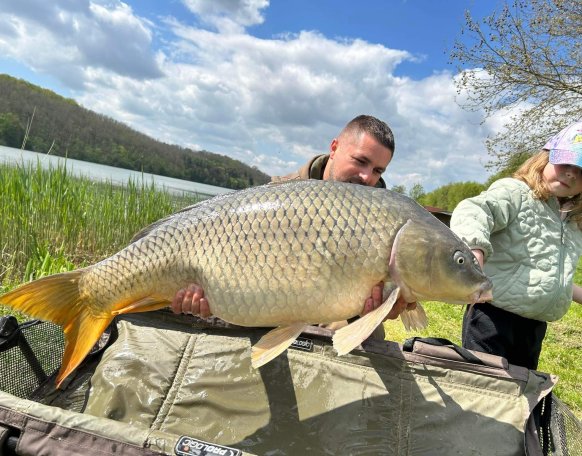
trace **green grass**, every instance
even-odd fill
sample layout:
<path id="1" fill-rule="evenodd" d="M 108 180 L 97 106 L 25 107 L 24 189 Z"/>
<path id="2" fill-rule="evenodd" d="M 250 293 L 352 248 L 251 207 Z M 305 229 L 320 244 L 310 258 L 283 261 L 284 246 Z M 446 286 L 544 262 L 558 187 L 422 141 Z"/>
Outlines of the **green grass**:
<path id="1" fill-rule="evenodd" d="M 131 183 L 124 187 L 118 187 L 108 183 L 98 184 L 90 181 L 71 177 L 64 166 L 46 171 L 34 166 L 11 167 L 0 165 L 0 293 L 20 283 L 47 275 L 88 265 L 108 256 L 124 247 L 136 232 L 150 223 L 196 201 L 191 198 L 177 198 L 156 190 L 151 186 L 143 186 Z M 538 369 L 560 376 L 555 392 L 572 410 L 578 418 L 582 420 L 582 369 L 579 361 L 582 345 L 582 306 L 574 303 L 568 314 L 561 321 L 550 324 Z M 425 303 L 430 325 L 422 331 L 406 333 L 399 320 L 385 323 L 387 338 L 399 342 L 416 335 L 446 338 L 460 344 L 463 307 L 433 302 Z M 578 269 L 575 281 L 582 284 L 582 269 Z M 12 312 L 0 306 L 0 315 Z"/>
<path id="2" fill-rule="evenodd" d="M 64 165 L 45 171 L 39 166 L 26 165 L 17 167 L 0 164 L 0 286 L 6 287 L 37 278 L 41 274 L 53 273 L 89 264 L 108 256 L 124 247 L 136 232 L 149 224 L 182 207 L 197 201 L 191 197 L 178 198 L 156 190 L 152 185 L 139 185 L 131 181 L 125 186 L 121 187 L 108 183 L 96 183 L 86 179 L 71 177 Z"/>

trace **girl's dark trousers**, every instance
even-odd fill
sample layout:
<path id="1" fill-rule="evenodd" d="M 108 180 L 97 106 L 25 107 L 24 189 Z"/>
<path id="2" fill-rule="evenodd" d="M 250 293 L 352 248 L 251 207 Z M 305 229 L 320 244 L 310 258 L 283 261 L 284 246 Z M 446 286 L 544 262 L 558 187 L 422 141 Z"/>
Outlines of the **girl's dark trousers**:
<path id="1" fill-rule="evenodd" d="M 547 327 L 547 322 L 526 318 L 499 308 L 487 303 L 479 303 L 468 307 L 463 317 L 462 346 L 469 349 L 505 357 L 510 364 L 527 367 L 529 369 L 537 369 L 540 354 Z"/>

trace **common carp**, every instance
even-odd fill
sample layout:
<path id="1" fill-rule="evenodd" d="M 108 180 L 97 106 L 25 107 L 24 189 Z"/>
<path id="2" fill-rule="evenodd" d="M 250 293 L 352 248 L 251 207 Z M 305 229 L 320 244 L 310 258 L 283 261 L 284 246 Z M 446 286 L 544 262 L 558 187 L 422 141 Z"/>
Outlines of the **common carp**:
<path id="1" fill-rule="evenodd" d="M 411 199 L 392 191 L 344 183 L 310 180 L 265 185 L 212 198 L 185 209 L 155 223 L 140 232 L 129 245 L 117 253 L 89 267 L 42 278 L 21 286 L 0 297 L 0 303 L 40 319 L 51 321 L 64 327 L 65 350 L 57 381 L 57 386 L 77 367 L 116 315 L 160 309 L 169 305 L 177 290 L 191 283 L 200 284 L 204 289 L 214 315 L 236 325 L 275 327 L 252 347 L 252 365 L 258 367 L 283 352 L 308 325 L 343 320 L 359 315 L 372 287 L 380 281 L 390 284 L 392 292 L 381 306 L 335 333 L 333 343 L 339 354 L 345 354 L 360 344 L 386 317 L 400 294 L 410 302 L 426 299 L 465 304 L 491 299 L 491 286 L 468 247 L 442 223 Z"/>

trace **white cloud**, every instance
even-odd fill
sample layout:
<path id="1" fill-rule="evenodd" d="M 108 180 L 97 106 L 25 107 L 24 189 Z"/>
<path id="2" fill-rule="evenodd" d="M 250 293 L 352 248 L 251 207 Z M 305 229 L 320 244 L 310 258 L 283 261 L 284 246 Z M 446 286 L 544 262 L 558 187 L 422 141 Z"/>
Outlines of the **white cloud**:
<path id="1" fill-rule="evenodd" d="M 273 175 L 286 174 L 296 169 L 313 154 L 326 152 L 330 142 L 348 120 L 361 113 L 374 115 L 386 121 L 396 134 L 396 155 L 386 174 L 389 185 L 402 184 L 409 188 L 419 181 L 427 191 L 452 181 L 486 180 L 481 162 L 486 158 L 483 140 L 493 126 L 479 123 L 480 115 L 463 112 L 455 103 L 456 94 L 451 73 L 440 73 L 418 81 L 393 75 L 395 68 L 404 61 L 412 62 L 417 58 L 405 50 L 397 50 L 355 39 L 331 39 L 315 31 L 281 35 L 274 39 L 259 39 L 245 32 L 244 27 L 264 21 L 262 14 L 269 1 L 218 1 L 184 0 L 189 9 L 216 26 L 215 30 L 199 28 L 172 18 L 153 24 L 135 15 L 128 5 L 115 1 L 86 3 L 61 0 L 38 4 L 51 27 L 38 26 L 40 15 L 0 7 L 0 50 L 39 71 L 52 75 L 77 91 L 75 98 L 86 107 L 114 118 L 165 142 L 228 155 Z M 153 29 L 163 34 L 163 48 L 152 50 Z M 225 29 L 216 25 L 216 18 L 229 19 L 235 26 Z M 20 0 L 31 5 L 34 0 Z M 72 8 L 80 3 L 86 7 Z"/>
<path id="2" fill-rule="evenodd" d="M 151 48 L 152 39 L 151 26 L 148 22 L 135 16 L 129 6 L 120 2 L 81 2 L 71 1 L 49 2 L 42 0 L 20 0 L 16 2 L 3 2 L 0 6 L 0 51 L 5 56 L 20 61 L 38 72 L 53 75 L 70 87 L 81 88 L 84 81 L 88 77 L 85 73 L 94 69 L 102 69 L 117 74 L 137 79 L 153 78 L 162 76 L 162 72 L 156 63 L 155 56 Z"/>
<path id="3" fill-rule="evenodd" d="M 212 26 L 223 33 L 241 33 L 246 27 L 254 25 L 261 24 L 264 20 L 261 10 L 269 6 L 269 0 L 182 0 L 186 7 L 201 18 L 202 22 Z"/>

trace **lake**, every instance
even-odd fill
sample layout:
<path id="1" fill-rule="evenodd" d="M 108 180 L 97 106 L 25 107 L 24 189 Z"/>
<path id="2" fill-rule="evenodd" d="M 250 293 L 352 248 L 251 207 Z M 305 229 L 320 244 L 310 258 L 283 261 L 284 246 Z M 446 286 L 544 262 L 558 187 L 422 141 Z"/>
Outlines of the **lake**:
<path id="1" fill-rule="evenodd" d="M 178 195 L 193 194 L 201 198 L 207 198 L 217 195 L 232 192 L 232 189 L 225 188 L 163 176 L 104 165 L 69 158 L 65 158 L 51 155 L 2 146 L 0 146 L 0 163 L 13 165 L 24 164 L 40 165 L 45 169 L 54 168 L 60 165 L 65 167 L 74 176 L 88 178 L 92 180 L 110 182 L 117 185 L 127 185 L 130 179 L 135 183 L 149 185 L 153 183 L 156 188 Z"/>

